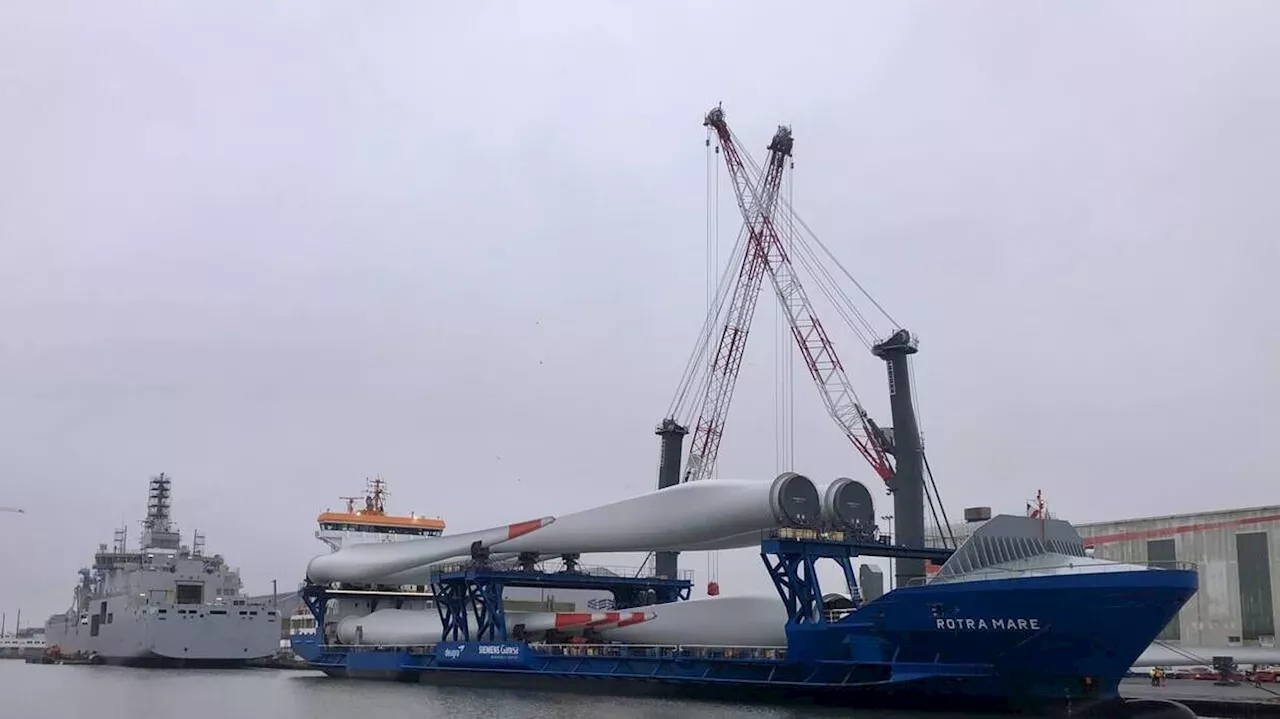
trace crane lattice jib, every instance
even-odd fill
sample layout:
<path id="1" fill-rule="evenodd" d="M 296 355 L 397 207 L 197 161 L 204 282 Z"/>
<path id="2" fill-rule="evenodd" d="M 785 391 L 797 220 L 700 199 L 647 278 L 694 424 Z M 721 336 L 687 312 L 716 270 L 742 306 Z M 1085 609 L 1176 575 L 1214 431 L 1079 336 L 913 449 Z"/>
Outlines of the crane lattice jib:
<path id="1" fill-rule="evenodd" d="M 764 260 L 765 270 L 769 275 L 792 332 L 829 413 L 860 453 L 886 483 L 890 483 L 894 471 L 878 431 L 863 408 L 834 349 L 803 287 L 785 246 L 779 237 L 771 212 L 759 217 L 750 236 L 750 254 L 759 254 Z M 735 182 L 735 191 L 753 193 L 749 174 L 738 153 L 726 151 L 724 159 Z M 708 120 L 721 136 L 722 147 L 733 147 L 722 113 L 718 108 L 711 113 L 718 116 L 718 125 L 708 115 Z M 779 158 L 774 148 L 785 130 L 786 152 L 789 156 L 793 140 L 789 129 L 782 127 L 770 147 L 770 163 Z M 765 170 L 767 178 L 776 169 L 771 165 Z M 740 208 L 751 204 L 740 199 Z M 765 199 L 774 200 L 776 196 L 763 195 Z"/>
<path id="2" fill-rule="evenodd" d="M 887 484 L 892 479 L 894 472 L 886 451 L 879 439 L 879 435 L 862 406 L 828 337 L 804 290 L 784 244 L 780 241 L 771 218 L 766 221 L 762 238 L 765 243 L 765 265 L 792 332 L 829 413 L 862 455 Z"/>
<path id="3" fill-rule="evenodd" d="M 780 127 L 769 147 L 769 154 L 759 192 L 747 185 L 752 179 L 746 169 L 719 107 L 709 112 L 704 123 L 716 132 L 725 161 L 729 168 L 736 199 L 743 215 L 749 239 L 725 318 L 720 340 L 712 362 L 709 379 L 690 447 L 690 453 L 682 481 L 696 481 L 710 476 L 714 468 L 732 395 L 744 356 L 747 339 L 757 304 L 767 263 L 764 251 L 766 244 L 760 239 L 765 228 L 772 226 L 772 218 L 791 146 L 790 129 Z"/>

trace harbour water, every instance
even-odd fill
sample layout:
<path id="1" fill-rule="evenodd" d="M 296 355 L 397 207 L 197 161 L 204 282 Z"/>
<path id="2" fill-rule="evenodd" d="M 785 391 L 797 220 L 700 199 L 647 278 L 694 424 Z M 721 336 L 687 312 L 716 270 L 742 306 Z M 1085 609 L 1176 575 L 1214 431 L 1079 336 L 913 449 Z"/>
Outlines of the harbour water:
<path id="1" fill-rule="evenodd" d="M 0 717 L 93 717 L 97 719 L 131 719 L 154 716 L 180 716 L 186 719 L 238 719 L 244 717 L 270 717 L 274 719 L 347 719 L 371 717 L 412 717 L 416 719 L 758 719 L 794 719 L 850 716 L 850 712 L 809 707 L 781 707 L 501 690 L 482 690 L 410 684 L 332 680 L 312 671 L 242 670 L 157 670 L 94 666 L 31 665 L 12 660 L 0 662 Z M 913 719 L 901 713 L 857 712 L 859 718 Z"/>
<path id="2" fill-rule="evenodd" d="M 815 719 L 856 716 L 860 719 L 945 719 L 949 716 L 964 716 L 968 719 L 996 719 L 989 716 L 966 714 L 852 711 L 804 706 L 770 706 L 497 689 L 487 690 L 385 682 L 332 680 L 317 672 L 256 669 L 234 670 L 175 670 L 88 666 L 29 665 L 19 660 L 2 660 L 0 670 L 0 717 L 63 717 L 92 716 L 96 719 L 133 719 L 139 716 L 181 716 L 185 719 L 220 719 L 267 716 L 273 719 L 363 719 L 367 717 L 413 717 L 417 719 L 725 719 Z M 1132 680 L 1125 695 L 1181 699 L 1227 691 L 1198 682 L 1194 686 L 1144 691 L 1145 682 Z M 1233 699 L 1260 699 L 1242 694 L 1257 690 L 1241 686 Z"/>

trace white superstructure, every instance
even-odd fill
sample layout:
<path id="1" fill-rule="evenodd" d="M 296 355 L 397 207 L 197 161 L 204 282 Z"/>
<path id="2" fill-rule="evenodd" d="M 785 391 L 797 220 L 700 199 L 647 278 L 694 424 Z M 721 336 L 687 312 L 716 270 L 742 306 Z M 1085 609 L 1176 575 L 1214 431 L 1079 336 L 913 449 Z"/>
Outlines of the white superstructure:
<path id="1" fill-rule="evenodd" d="M 334 551 L 356 544 L 377 543 L 386 543 L 440 536 L 445 531 L 445 523 L 441 518 L 424 516 L 413 513 L 406 515 L 392 515 L 386 513 L 385 502 L 388 495 L 386 483 L 380 476 L 367 482 L 367 491 L 363 497 L 343 497 L 346 503 L 346 512 L 323 512 L 317 517 L 318 527 L 315 536 Z M 363 501 L 363 508 L 358 508 L 356 503 Z"/>
<path id="2" fill-rule="evenodd" d="M 250 601 L 242 592 L 239 573 L 229 568 L 221 555 L 205 555 L 203 537 L 197 532 L 191 547 L 184 546 L 169 516 L 170 478 L 163 474 L 151 479 L 148 509 L 140 549 L 129 549 L 124 530 L 117 531 L 114 546 L 100 545 L 91 569 L 81 569 L 71 609 L 50 618 L 44 627 L 49 651 L 66 656 L 93 657 L 106 663 L 158 666 L 234 666 L 275 653 L 281 631 L 279 612 L 264 603 Z"/>
<path id="3" fill-rule="evenodd" d="M 22 659 L 36 657 L 44 652 L 46 645 L 45 637 L 42 632 L 36 633 L 21 632 L 17 634 L 6 634 L 0 635 L 0 658 Z"/>

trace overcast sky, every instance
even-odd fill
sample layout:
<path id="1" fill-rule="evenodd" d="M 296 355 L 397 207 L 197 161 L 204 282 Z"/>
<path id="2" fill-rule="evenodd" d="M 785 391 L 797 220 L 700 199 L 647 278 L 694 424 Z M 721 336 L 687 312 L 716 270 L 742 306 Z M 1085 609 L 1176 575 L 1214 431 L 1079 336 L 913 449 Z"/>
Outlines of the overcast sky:
<path id="1" fill-rule="evenodd" d="M 136 539 L 150 474 L 171 473 L 179 526 L 203 531 L 257 592 L 296 584 L 315 553 L 314 516 L 379 472 L 391 482 L 393 510 L 443 515 L 456 532 L 587 507 L 652 489 L 659 450 L 652 429 L 665 411 L 701 323 L 705 301 L 706 154 L 702 113 L 723 100 L 731 125 L 758 159 L 777 123 L 791 123 L 796 137 L 793 193 L 798 211 L 893 316 L 922 337 L 915 365 L 930 460 L 952 514 L 977 503 L 1017 512 L 1041 488 L 1058 514 L 1079 522 L 1277 502 L 1280 306 L 1274 273 L 1280 264 L 1280 50 L 1275 41 L 1280 9 L 1274 2 L 995 3 L 473 2 L 77 3 L 36 0 L 0 3 L 0 504 L 25 507 L 27 515 L 0 514 L 0 609 L 38 620 L 67 606 L 77 570 L 125 522 Z M 773 438 L 777 318 L 765 295 L 721 450 L 721 475 L 769 478 L 777 469 Z M 803 374 L 796 381 L 796 471 L 879 481 L 846 444 Z M 883 365 L 830 319 L 850 375 L 873 414 L 889 424 Z M 721 582 L 729 594 L 768 589 L 756 552 L 721 553 Z M 738 224 L 724 184 L 719 214 L 726 251 Z"/>

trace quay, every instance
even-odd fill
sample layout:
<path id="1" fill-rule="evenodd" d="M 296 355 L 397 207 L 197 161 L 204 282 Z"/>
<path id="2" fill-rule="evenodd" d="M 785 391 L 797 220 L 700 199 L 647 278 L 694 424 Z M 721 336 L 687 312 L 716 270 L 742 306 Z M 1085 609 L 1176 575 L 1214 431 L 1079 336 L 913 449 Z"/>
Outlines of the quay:
<path id="1" fill-rule="evenodd" d="M 1212 681 L 1188 679 L 1170 679 L 1164 686 L 1154 687 L 1147 678 L 1129 678 L 1122 681 L 1119 688 L 1121 696 L 1126 699 L 1165 700 L 1181 703 L 1200 717 L 1214 717 L 1224 719 L 1258 719 L 1280 717 L 1280 684 L 1264 684 L 1259 687 L 1246 682 L 1233 686 L 1221 686 Z"/>

